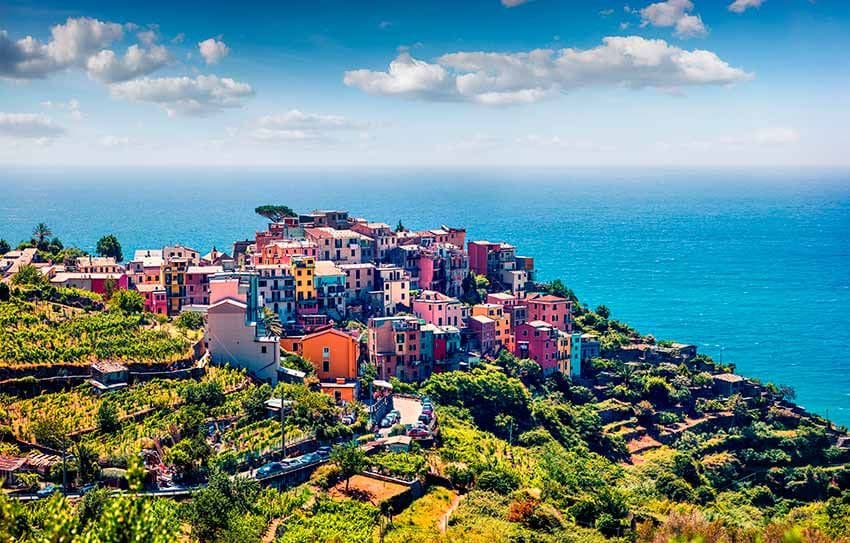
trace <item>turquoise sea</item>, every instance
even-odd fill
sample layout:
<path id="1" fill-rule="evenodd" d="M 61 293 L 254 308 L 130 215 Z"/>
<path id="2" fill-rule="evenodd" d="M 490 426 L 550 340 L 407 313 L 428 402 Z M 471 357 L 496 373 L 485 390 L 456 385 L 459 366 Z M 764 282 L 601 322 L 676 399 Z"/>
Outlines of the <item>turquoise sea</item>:
<path id="1" fill-rule="evenodd" d="M 607 304 L 615 317 L 659 338 L 697 343 L 701 351 L 737 365 L 739 373 L 795 387 L 799 404 L 850 426 L 850 185 L 850 172 L 825 170 L 521 169 L 421 169 L 417 170 L 361 169 L 262 170 L 258 169 L 152 169 L 148 168 L 39 170 L 7 168 L 0 172 L 0 236 L 14 243 L 29 236 L 35 223 L 46 222 L 65 243 L 92 249 L 99 235 L 116 233 L 129 256 L 133 249 L 182 242 L 205 252 L 215 244 L 220 250 L 262 228 L 263 220 L 252 213 L 256 205 L 281 202 L 299 210 L 338 208 L 395 225 L 400 218 L 409 229 L 444 225 L 467 226 L 470 238 L 510 241 L 521 253 L 535 256 L 540 279 L 563 278 L 588 305 Z"/>

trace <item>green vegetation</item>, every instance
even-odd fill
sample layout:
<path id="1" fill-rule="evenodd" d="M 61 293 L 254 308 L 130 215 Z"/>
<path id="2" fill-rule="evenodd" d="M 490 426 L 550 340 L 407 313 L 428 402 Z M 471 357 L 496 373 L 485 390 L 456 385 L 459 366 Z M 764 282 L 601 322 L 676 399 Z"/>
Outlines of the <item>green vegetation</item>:
<path id="1" fill-rule="evenodd" d="M 7 302 L 0 302 L 0 366 L 41 365 L 58 363 L 83 364 L 99 360 L 126 360 L 136 362 L 169 362 L 190 357 L 190 338 L 173 330 L 152 328 L 141 313 L 139 293 L 132 291 L 117 291 L 109 303 L 116 311 L 104 312 L 75 312 L 58 305 L 53 306 L 40 302 L 25 301 L 16 296 Z"/>
<path id="2" fill-rule="evenodd" d="M 123 258 L 122 248 L 120 243 L 114 234 L 110 234 L 100 238 L 97 243 L 96 248 L 96 253 L 100 256 L 114 258 L 116 262 L 121 262 Z"/>
<path id="3" fill-rule="evenodd" d="M 262 205 L 255 208 L 255 213 L 273 222 L 279 222 L 288 217 L 295 217 L 299 216 L 290 208 L 284 205 Z"/>

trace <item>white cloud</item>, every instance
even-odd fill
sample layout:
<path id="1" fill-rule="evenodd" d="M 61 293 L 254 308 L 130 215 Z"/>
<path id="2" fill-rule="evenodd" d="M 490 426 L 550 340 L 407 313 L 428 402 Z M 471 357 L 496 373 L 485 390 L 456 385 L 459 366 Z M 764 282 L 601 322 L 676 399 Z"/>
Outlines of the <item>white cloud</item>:
<path id="1" fill-rule="evenodd" d="M 350 120 L 342 116 L 306 113 L 294 109 L 282 114 L 269 115 L 258 118 L 255 122 L 251 135 L 255 139 L 263 141 L 312 141 L 331 140 L 331 134 L 346 131 L 360 131 L 366 129 L 368 125 Z"/>
<path id="2" fill-rule="evenodd" d="M 176 44 L 180 44 L 184 42 L 185 40 L 185 33 L 181 32 L 180 31 L 173 39 L 172 37 L 171 43 Z"/>
<path id="3" fill-rule="evenodd" d="M 516 7 L 530 2 L 533 0 L 501 0 L 501 4 L 505 7 L 510 8 Z"/>
<path id="4" fill-rule="evenodd" d="M 164 108 L 170 116 L 184 115 L 189 116 L 202 116 L 221 111 L 227 108 L 237 108 L 242 106 L 244 99 L 254 94 L 252 87 L 247 84 L 238 82 L 230 78 L 220 78 L 214 75 L 202 75 L 194 77 L 143 78 L 110 85 L 111 94 L 115 97 L 137 102 L 145 102 L 157 104 Z"/>
<path id="5" fill-rule="evenodd" d="M 735 13 L 742 13 L 750 8 L 758 8 L 763 4 L 765 0 L 736 0 L 728 6 L 728 10 Z"/>
<path id="6" fill-rule="evenodd" d="M 217 63 L 229 54 L 230 50 L 228 46 L 222 41 L 217 40 L 213 38 L 208 39 L 198 43 L 198 46 L 200 53 L 208 65 Z"/>
<path id="7" fill-rule="evenodd" d="M 356 87 L 370 94 L 387 95 L 400 95 L 408 97 L 432 99 L 439 97 L 448 100 L 455 98 L 456 92 L 453 78 L 446 69 L 437 64 L 432 64 L 415 59 L 407 52 L 403 51 L 390 63 L 388 72 L 376 72 L 364 69 L 345 72 L 344 81 L 346 85 Z"/>
<path id="8" fill-rule="evenodd" d="M 111 83 L 124 81 L 149 74 L 167 64 L 171 58 L 167 49 L 160 45 L 153 45 L 147 50 L 135 44 L 129 47 L 121 59 L 112 50 L 103 50 L 89 58 L 86 65 L 89 75 L 94 78 L 106 83 Z"/>
<path id="9" fill-rule="evenodd" d="M 640 10 L 642 26 L 652 25 L 658 27 L 673 27 L 675 36 L 682 38 L 706 36 L 708 31 L 699 16 L 690 14 L 694 7 L 693 3 L 689 0 L 667 0 L 660 2 L 654 3 Z"/>
<path id="10" fill-rule="evenodd" d="M 50 118 L 43 114 L 21 113 L 6 113 L 0 112 L 0 136 L 16 139 L 21 139 L 38 140 L 42 141 L 54 138 L 62 135 L 65 131 L 62 127 L 54 123 Z"/>
<path id="11" fill-rule="evenodd" d="M 157 41 L 158 37 L 156 30 L 152 29 L 147 29 L 149 30 L 139 32 L 136 34 L 139 41 L 145 45 L 149 47 Z"/>
<path id="12" fill-rule="evenodd" d="M 0 30 L 0 77 L 19 79 L 43 78 L 55 72 L 73 67 L 85 69 L 91 77 L 106 82 L 122 81 L 148 74 L 164 65 L 171 59 L 166 47 L 153 45 L 156 35 L 155 28 L 136 34 L 141 41 L 148 44 L 148 49 L 135 44 L 130 46 L 122 58 L 106 47 L 123 38 L 123 28 L 120 24 L 84 17 L 79 18 L 68 18 L 64 24 L 52 26 L 51 40 L 45 44 L 30 36 L 14 41 L 10 39 L 7 32 Z M 132 30 L 139 27 L 129 23 L 125 27 Z"/>
<path id="13" fill-rule="evenodd" d="M 492 105 L 501 105 L 537 102 L 558 93 L 589 86 L 622 86 L 632 88 L 651 87 L 661 89 L 706 85 L 724 85 L 750 79 L 752 75 L 731 66 L 709 50 L 686 50 L 670 45 L 663 40 L 651 40 L 636 36 L 603 38 L 603 45 L 585 50 L 568 48 L 556 50 L 543 49 L 514 53 L 462 52 L 443 55 L 434 64 L 415 59 L 405 52 L 392 61 L 387 72 L 357 70 L 345 72 L 344 83 L 374 95 L 390 95 L 434 101 L 466 101 Z"/>

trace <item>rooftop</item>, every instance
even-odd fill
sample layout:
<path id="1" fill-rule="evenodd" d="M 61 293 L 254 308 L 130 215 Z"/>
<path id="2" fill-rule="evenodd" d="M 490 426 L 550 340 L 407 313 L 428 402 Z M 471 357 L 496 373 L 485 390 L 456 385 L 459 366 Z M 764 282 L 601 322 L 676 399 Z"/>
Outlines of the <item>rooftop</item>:
<path id="1" fill-rule="evenodd" d="M 721 381 L 729 383 L 738 383 L 745 380 L 742 376 L 736 374 L 728 373 L 723 373 L 719 374 L 712 375 L 714 380 Z"/>

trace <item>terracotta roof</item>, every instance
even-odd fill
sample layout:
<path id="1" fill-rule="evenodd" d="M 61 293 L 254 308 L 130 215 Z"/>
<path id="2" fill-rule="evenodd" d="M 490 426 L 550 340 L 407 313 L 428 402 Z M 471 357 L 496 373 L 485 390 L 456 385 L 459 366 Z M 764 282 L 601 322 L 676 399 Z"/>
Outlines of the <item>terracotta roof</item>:
<path id="1" fill-rule="evenodd" d="M 13 472 L 18 470 L 22 468 L 27 461 L 27 458 L 0 455 L 0 472 Z"/>

